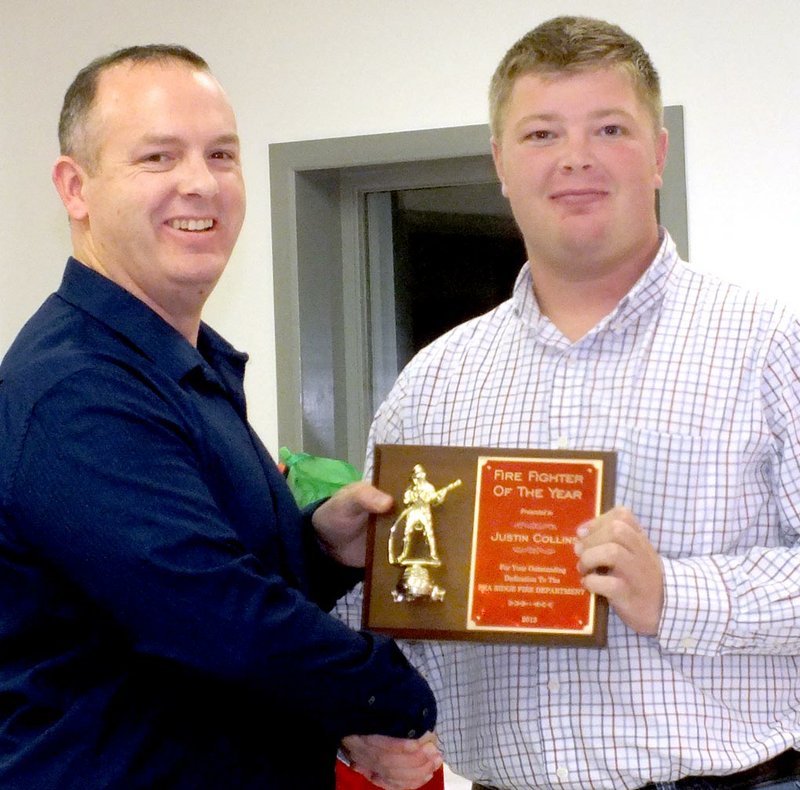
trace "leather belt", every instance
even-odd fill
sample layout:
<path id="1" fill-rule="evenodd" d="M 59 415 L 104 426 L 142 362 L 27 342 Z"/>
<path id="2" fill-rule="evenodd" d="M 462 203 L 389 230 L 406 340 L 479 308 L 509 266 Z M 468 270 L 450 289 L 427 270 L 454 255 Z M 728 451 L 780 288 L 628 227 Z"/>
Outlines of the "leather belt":
<path id="1" fill-rule="evenodd" d="M 690 776 L 679 779 L 674 782 L 675 787 L 681 790 L 753 790 L 779 780 L 796 777 L 800 778 L 800 752 L 792 748 L 765 762 L 739 772 L 723 776 Z M 472 790 L 499 790 L 499 789 L 473 782 Z M 650 782 L 639 790 L 656 790 L 658 785 Z"/>
<path id="2" fill-rule="evenodd" d="M 753 790 L 779 780 L 796 777 L 800 777 L 800 752 L 790 749 L 762 763 L 736 773 L 723 776 L 688 776 L 675 781 L 675 787 L 684 790 Z M 654 790 L 659 786 L 651 783 L 640 790 Z"/>

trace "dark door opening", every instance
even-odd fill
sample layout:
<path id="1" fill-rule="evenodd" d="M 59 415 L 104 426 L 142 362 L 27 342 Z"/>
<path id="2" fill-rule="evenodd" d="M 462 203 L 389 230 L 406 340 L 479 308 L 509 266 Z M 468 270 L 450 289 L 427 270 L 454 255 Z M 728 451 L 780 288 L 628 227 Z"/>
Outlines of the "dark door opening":
<path id="1" fill-rule="evenodd" d="M 398 206 L 394 213 L 395 304 L 398 333 L 398 362 L 400 368 L 419 350 L 451 328 L 471 318 L 486 312 L 509 297 L 518 272 L 526 258 L 524 245 L 513 219 L 501 216 L 409 210 Z"/>

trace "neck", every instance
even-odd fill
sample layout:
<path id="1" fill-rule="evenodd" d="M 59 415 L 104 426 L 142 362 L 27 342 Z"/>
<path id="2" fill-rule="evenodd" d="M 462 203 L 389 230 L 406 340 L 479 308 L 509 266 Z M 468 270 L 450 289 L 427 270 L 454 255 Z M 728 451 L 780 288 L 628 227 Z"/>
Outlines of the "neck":
<path id="1" fill-rule="evenodd" d="M 570 342 L 576 342 L 585 335 L 604 318 L 611 313 L 618 304 L 624 293 L 620 294 L 614 289 L 602 290 L 594 283 L 585 283 L 577 286 L 561 282 L 543 283 L 534 271 L 534 291 L 540 310 L 559 330 Z"/>
<path id="2" fill-rule="evenodd" d="M 201 310 L 202 304 L 198 305 L 197 300 L 172 297 L 168 299 L 157 300 L 138 289 L 131 289 L 122 283 L 118 283 L 145 304 L 184 337 L 192 346 L 196 348 L 201 320 Z"/>
<path id="3" fill-rule="evenodd" d="M 576 267 L 574 259 L 568 263 L 559 265 L 545 259 L 531 257 L 531 268 L 534 292 L 541 312 L 572 342 L 579 340 L 605 317 L 611 313 L 639 279 L 655 257 L 659 243 L 656 238 L 655 246 L 649 246 L 647 250 L 617 262 L 598 263 L 594 261 L 588 261 Z"/>
<path id="4" fill-rule="evenodd" d="M 190 288 L 180 289 L 173 292 L 152 294 L 139 287 L 134 280 L 104 266 L 92 255 L 81 255 L 79 250 L 75 249 L 72 254 L 77 260 L 118 285 L 145 304 L 184 337 L 192 346 L 196 347 L 200 328 L 202 307 L 210 291 L 204 293 L 202 288 L 196 293 Z"/>
<path id="5" fill-rule="evenodd" d="M 184 315 L 176 317 L 175 312 L 166 313 L 160 310 L 155 305 L 147 304 L 162 318 L 184 337 L 193 347 L 197 347 L 201 319 L 199 312 L 191 315 Z"/>

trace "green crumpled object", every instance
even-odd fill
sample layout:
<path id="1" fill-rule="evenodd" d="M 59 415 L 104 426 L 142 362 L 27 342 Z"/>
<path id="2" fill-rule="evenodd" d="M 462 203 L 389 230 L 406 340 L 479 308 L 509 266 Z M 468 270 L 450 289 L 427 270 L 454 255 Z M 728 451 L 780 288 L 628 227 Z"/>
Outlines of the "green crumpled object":
<path id="1" fill-rule="evenodd" d="M 286 446 L 279 449 L 279 459 L 287 469 L 287 482 L 298 504 L 301 508 L 328 497 L 347 484 L 361 480 L 361 473 L 351 464 L 342 460 L 311 455 L 303 452 L 293 453 Z"/>

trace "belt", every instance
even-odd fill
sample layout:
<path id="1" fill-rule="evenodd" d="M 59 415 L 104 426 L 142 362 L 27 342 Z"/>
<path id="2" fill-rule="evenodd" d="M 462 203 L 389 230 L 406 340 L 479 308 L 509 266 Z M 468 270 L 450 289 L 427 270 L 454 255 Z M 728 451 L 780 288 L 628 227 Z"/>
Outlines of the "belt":
<path id="1" fill-rule="evenodd" d="M 771 782 L 794 777 L 800 777 L 800 752 L 790 749 L 763 763 L 733 774 L 722 776 L 688 776 L 675 781 L 675 787 L 681 790 L 754 790 Z M 497 790 L 499 789 L 473 782 L 472 790 Z M 650 783 L 639 790 L 657 790 L 658 784 Z"/>
<path id="2" fill-rule="evenodd" d="M 688 776 L 675 781 L 675 787 L 684 790 L 752 790 L 779 780 L 796 777 L 800 777 L 800 752 L 794 749 L 790 749 L 764 762 L 736 773 L 722 776 Z M 659 785 L 650 783 L 640 790 L 655 790 Z"/>

